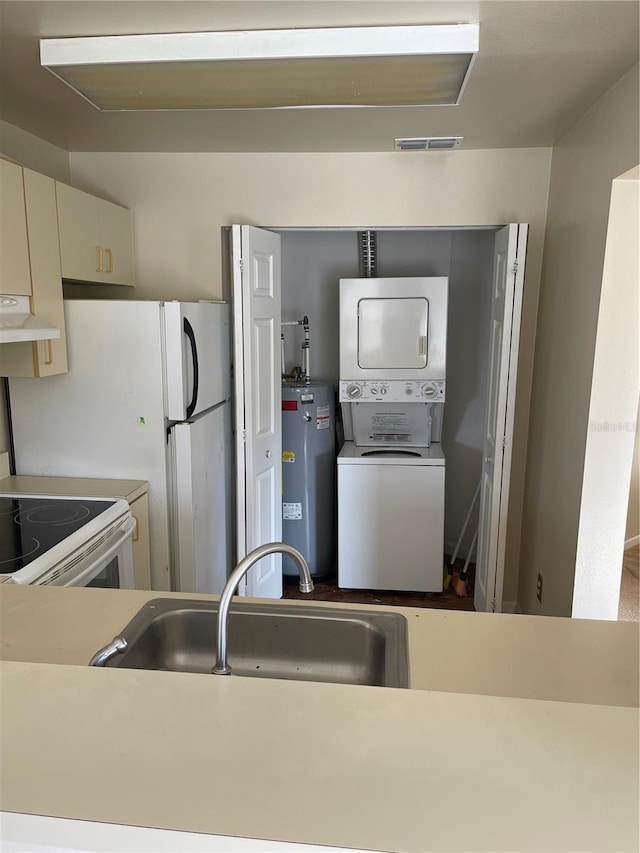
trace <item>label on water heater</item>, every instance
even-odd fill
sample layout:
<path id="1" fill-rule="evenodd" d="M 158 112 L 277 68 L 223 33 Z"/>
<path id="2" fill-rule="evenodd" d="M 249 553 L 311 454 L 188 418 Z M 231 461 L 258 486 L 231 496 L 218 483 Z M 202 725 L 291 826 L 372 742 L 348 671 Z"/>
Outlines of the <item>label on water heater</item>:
<path id="1" fill-rule="evenodd" d="M 282 463 L 295 463 L 295 452 L 289 451 L 282 451 Z"/>
<path id="2" fill-rule="evenodd" d="M 302 503 L 287 503 L 283 502 L 282 506 L 283 512 L 283 520 L 302 520 Z"/>
<path id="3" fill-rule="evenodd" d="M 317 430 L 329 429 L 330 425 L 330 406 L 318 406 L 316 415 L 317 427 L 316 425 Z"/>

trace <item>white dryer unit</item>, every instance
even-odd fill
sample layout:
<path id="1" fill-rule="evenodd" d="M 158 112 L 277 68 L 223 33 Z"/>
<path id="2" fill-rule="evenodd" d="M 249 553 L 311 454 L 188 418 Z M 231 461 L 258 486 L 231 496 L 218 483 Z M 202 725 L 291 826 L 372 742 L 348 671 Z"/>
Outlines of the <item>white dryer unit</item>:
<path id="1" fill-rule="evenodd" d="M 407 277 L 401 278 L 340 279 L 340 369 L 341 393 L 345 384 L 358 380 L 362 382 L 373 381 L 382 395 L 372 394 L 371 399 L 383 400 L 385 384 L 388 380 L 444 381 L 446 372 L 446 343 L 448 279 L 444 277 Z M 347 396 L 341 401 L 349 401 L 352 397 Z"/>
<path id="2" fill-rule="evenodd" d="M 346 441 L 338 457 L 338 586 L 343 588 L 441 592 L 443 585 L 444 513 L 445 460 L 440 444 L 403 450 L 384 448 L 360 447 Z"/>

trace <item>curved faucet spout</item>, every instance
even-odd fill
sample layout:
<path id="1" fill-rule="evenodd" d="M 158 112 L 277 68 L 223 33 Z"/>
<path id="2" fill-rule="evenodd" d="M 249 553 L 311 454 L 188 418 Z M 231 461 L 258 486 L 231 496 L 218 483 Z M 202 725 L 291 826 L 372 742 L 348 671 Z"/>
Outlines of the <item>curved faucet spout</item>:
<path id="1" fill-rule="evenodd" d="M 219 603 L 217 629 L 216 662 L 212 670 L 212 674 L 227 675 L 232 672 L 227 659 L 228 615 L 231 600 L 243 576 L 261 559 L 266 556 L 277 553 L 288 554 L 296 564 L 300 575 L 299 587 L 301 592 L 306 593 L 312 592 L 314 587 L 308 565 L 304 557 L 297 549 L 284 543 L 269 543 L 258 547 L 252 551 L 240 561 L 229 577 L 222 592 Z"/>

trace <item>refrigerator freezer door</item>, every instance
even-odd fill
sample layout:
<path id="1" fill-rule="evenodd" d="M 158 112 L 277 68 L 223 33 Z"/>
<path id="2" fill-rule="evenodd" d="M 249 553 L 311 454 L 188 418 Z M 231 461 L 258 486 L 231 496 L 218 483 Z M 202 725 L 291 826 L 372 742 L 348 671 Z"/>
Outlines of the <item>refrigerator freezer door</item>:
<path id="1" fill-rule="evenodd" d="M 230 403 L 226 403 L 187 423 L 177 424 L 170 429 L 168 451 L 170 529 L 173 575 L 173 588 L 181 592 L 216 594 L 221 593 L 231 568 L 232 518 L 231 491 L 231 418 Z"/>
<path id="2" fill-rule="evenodd" d="M 230 397 L 230 306 L 224 303 L 192 303 L 166 302 L 163 306 L 163 324 L 165 355 L 165 416 L 172 421 L 182 421 L 194 417 Z"/>

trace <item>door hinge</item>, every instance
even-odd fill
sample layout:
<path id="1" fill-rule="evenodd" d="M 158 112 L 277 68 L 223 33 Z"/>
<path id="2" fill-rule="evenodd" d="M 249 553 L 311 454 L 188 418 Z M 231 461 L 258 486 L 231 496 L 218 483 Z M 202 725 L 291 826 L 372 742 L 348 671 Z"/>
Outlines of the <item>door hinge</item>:
<path id="1" fill-rule="evenodd" d="M 497 602 L 495 598 L 494 597 L 491 601 L 491 612 L 496 612 Z"/>
<path id="2" fill-rule="evenodd" d="M 244 272 L 244 259 L 242 258 L 241 257 L 238 261 L 238 265 L 241 272 Z"/>
<path id="3" fill-rule="evenodd" d="M 518 270 L 518 261 L 516 258 L 513 263 L 512 270 L 513 273 L 516 274 Z"/>
<path id="4" fill-rule="evenodd" d="M 507 444 L 507 440 L 506 436 L 503 436 L 502 439 L 502 448 L 506 448 Z"/>
<path id="5" fill-rule="evenodd" d="M 242 439 L 245 444 L 247 441 L 247 430 L 242 430 Z"/>

